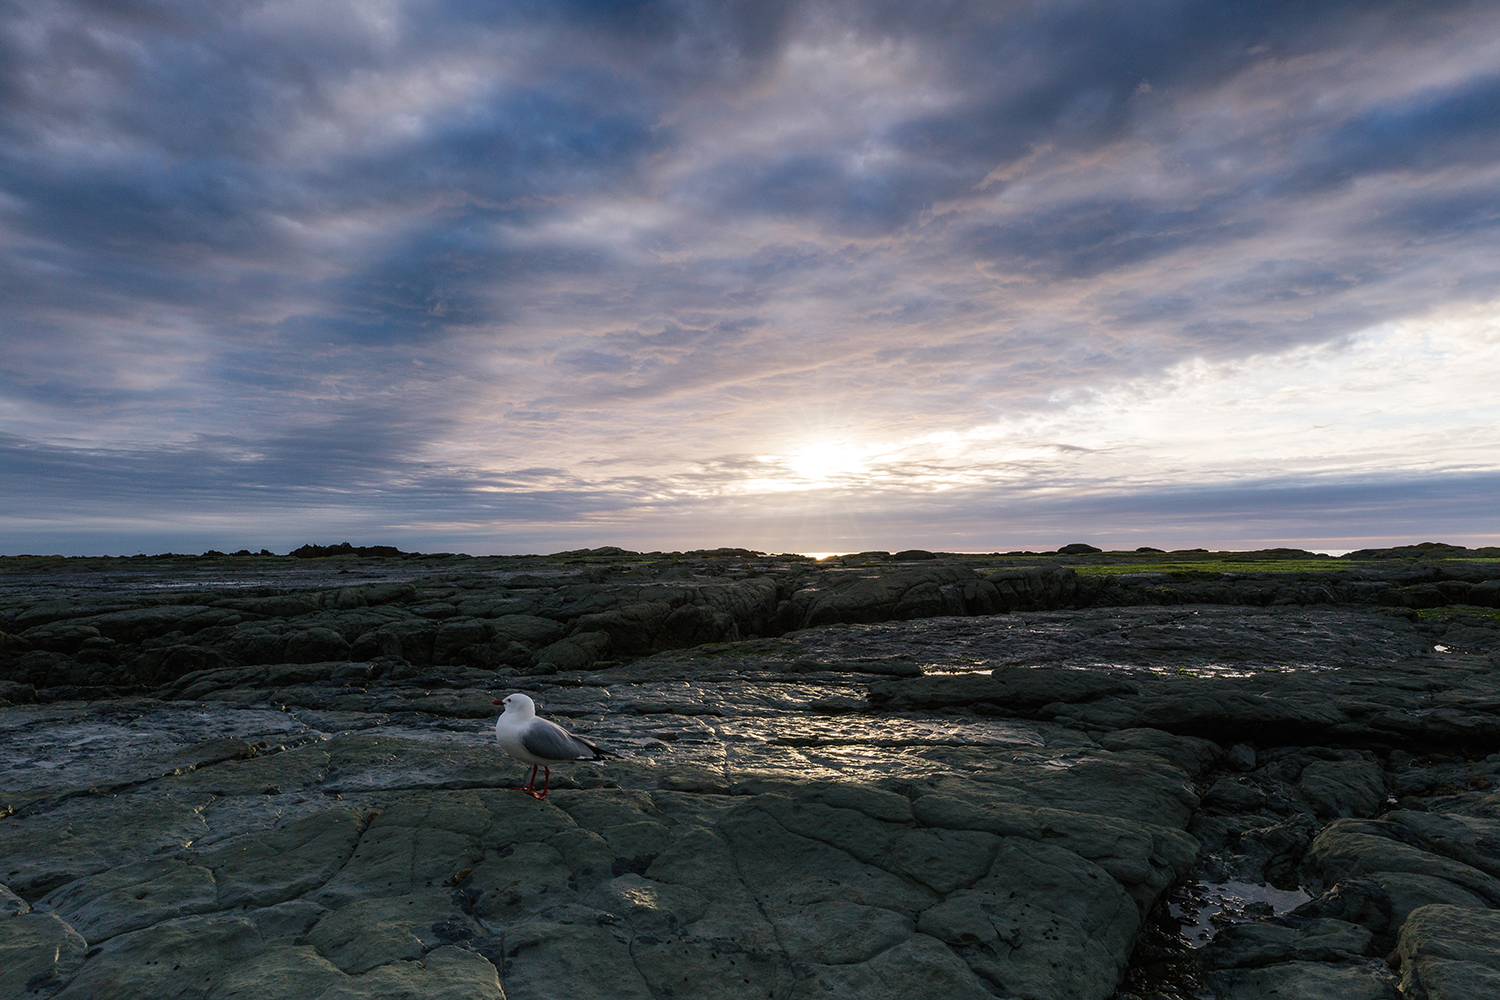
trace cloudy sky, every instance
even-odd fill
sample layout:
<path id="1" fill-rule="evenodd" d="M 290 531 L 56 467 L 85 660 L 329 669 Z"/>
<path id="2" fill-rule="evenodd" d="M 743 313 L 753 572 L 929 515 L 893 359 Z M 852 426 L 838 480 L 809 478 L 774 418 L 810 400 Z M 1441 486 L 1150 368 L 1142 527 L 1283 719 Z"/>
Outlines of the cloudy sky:
<path id="1" fill-rule="evenodd" d="M 444 0 L 0 0 L 0 552 L 125 553 L 338 542 L 501 554 L 611 544 L 648 549 L 735 545 L 774 551 L 1052 548 L 1072 540 L 1124 548 L 1293 544 L 1330 551 L 1419 540 L 1500 543 L 1500 5 L 1390 2 L 679 2 Z"/>

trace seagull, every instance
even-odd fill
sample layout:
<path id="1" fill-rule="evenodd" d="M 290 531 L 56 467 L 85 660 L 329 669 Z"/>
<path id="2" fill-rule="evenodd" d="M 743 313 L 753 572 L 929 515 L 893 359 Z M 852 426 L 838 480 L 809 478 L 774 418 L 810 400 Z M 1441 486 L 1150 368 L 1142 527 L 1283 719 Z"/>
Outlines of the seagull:
<path id="1" fill-rule="evenodd" d="M 576 760 L 596 760 L 617 755 L 567 731 L 555 723 L 537 717 L 533 700 L 527 695 L 516 693 L 491 703 L 505 707 L 495 726 L 495 734 L 501 749 L 511 757 L 533 765 L 528 785 L 516 788 L 540 800 L 547 798 L 550 782 L 550 764 Z M 538 793 L 534 786 L 537 767 L 544 768 L 544 788 Z"/>

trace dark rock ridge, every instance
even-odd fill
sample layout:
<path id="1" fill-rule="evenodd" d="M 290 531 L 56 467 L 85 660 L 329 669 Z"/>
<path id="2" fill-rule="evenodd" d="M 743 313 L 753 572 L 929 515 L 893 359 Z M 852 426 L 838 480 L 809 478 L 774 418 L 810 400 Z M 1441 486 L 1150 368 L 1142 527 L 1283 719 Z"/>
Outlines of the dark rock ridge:
<path id="1" fill-rule="evenodd" d="M 824 563 L 731 550 L 664 557 L 605 550 L 521 559 L 364 555 L 5 563 L 0 610 L 0 996 L 85 998 L 688 997 L 1060 998 L 1479 997 L 1500 995 L 1500 724 L 1500 617 L 1481 602 L 1500 567 L 1478 554 L 1428 546 L 1406 556 L 1316 561 L 1310 554 L 1074 553 L 1076 560 L 867 553 Z M 556 769 L 546 803 L 510 791 L 526 770 L 500 752 L 490 731 L 496 694 L 526 689 L 547 713 L 621 753 L 619 760 Z M 1449 603 L 1429 606 L 1395 599 L 1427 586 Z"/>
<path id="2" fill-rule="evenodd" d="M 333 583 L 353 565 L 366 580 L 333 587 L 288 587 L 287 558 L 214 560 L 256 587 L 216 588 L 211 576 L 196 587 L 171 588 L 189 573 L 205 575 L 200 563 L 149 562 L 160 589 L 124 591 L 107 586 L 110 572 L 129 572 L 135 560 L 66 560 L 81 566 L 66 594 L 42 601 L 26 581 L 42 577 L 57 585 L 57 565 L 7 559 L 10 594 L 0 594 L 0 678 L 35 687 L 123 685 L 153 686 L 202 670 L 335 660 L 380 661 L 379 669 L 463 666 L 542 673 L 709 643 L 779 635 L 810 627 L 1043 610 L 1211 604 L 1258 607 L 1373 603 L 1403 612 L 1455 606 L 1500 607 L 1500 562 L 1474 558 L 1322 561 L 1335 569 L 1304 569 L 1312 554 L 1293 551 L 1184 557 L 1169 570 L 1133 571 L 1154 555 L 1082 552 L 1092 546 L 1063 546 L 1091 563 L 1064 567 L 999 557 L 936 557 L 931 553 L 867 553 L 822 562 L 729 550 L 659 560 L 613 548 L 545 558 L 368 558 L 383 548 L 344 545 L 297 549 L 298 562 L 325 565 L 319 582 Z M 344 555 L 344 559 L 303 559 L 309 550 Z"/>
<path id="3" fill-rule="evenodd" d="M 295 558 L 320 558 L 336 556 L 385 557 L 393 557 L 419 555 L 415 553 L 404 553 L 395 547 L 382 545 L 370 546 L 353 546 L 346 541 L 337 545 L 319 546 L 321 545 L 305 544 L 290 552 L 289 556 Z"/>

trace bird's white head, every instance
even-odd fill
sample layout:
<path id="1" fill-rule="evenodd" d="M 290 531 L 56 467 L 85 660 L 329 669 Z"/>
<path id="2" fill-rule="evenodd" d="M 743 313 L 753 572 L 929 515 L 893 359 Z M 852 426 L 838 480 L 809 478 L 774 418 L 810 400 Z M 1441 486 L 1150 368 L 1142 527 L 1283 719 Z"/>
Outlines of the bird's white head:
<path id="1" fill-rule="evenodd" d="M 493 704 L 504 706 L 504 714 L 524 719 L 535 717 L 535 706 L 533 701 L 529 696 L 518 693 L 514 693 L 493 702 Z"/>

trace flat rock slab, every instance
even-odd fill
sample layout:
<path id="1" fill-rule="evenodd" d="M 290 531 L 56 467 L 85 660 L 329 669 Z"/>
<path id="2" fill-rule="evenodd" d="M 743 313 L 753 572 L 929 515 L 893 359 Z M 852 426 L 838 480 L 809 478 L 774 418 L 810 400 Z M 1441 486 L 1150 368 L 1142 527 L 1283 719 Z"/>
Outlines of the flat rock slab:
<path id="1" fill-rule="evenodd" d="M 1414 910 L 1401 929 L 1398 952 L 1401 965 L 1401 987 L 1403 995 L 1411 1000 L 1456 1000 L 1461 997 L 1500 996 L 1500 956 L 1495 943 L 1500 940 L 1500 912 L 1433 904 Z"/>
<path id="2" fill-rule="evenodd" d="M 55 914 L 29 913 L 0 920 L 0 996 L 19 998 L 49 996 L 73 979 L 84 964 L 88 945 L 81 935 Z"/>
<path id="3" fill-rule="evenodd" d="M 1333 965 L 1309 962 L 1287 962 L 1250 970 L 1219 973 L 1212 980 L 1220 1000 L 1279 1000 L 1286 997 L 1296 997 L 1300 1000 L 1404 1000 L 1398 992 L 1396 978 L 1380 963 L 1367 961 Z"/>
<path id="4" fill-rule="evenodd" d="M 510 996 L 821 996 L 829 991 L 897 997 L 1075 996 L 1102 999 L 1115 990 L 1146 908 L 1196 860 L 1196 844 L 1182 829 L 1196 802 L 1189 775 L 1163 753 L 1134 746 L 1112 751 L 1076 738 L 1049 747 L 1044 732 L 969 722 L 987 738 L 957 747 L 962 730 L 899 723 L 932 758 L 911 765 L 909 751 L 876 726 L 845 728 L 833 747 L 777 747 L 777 732 L 756 729 L 753 715 L 702 730 L 704 742 L 747 753 L 688 751 L 686 763 L 712 777 L 713 787 L 672 788 L 680 774 L 666 750 L 576 774 L 542 803 L 505 787 L 522 773 L 482 732 L 385 726 L 256 749 L 252 724 L 273 721 L 276 735 L 299 735 L 282 712 L 213 705 L 240 744 L 151 749 L 193 767 L 129 769 L 133 781 L 106 793 L 67 787 L 68 765 L 48 775 L 50 797 L 30 801 L 0 823 L 0 866 L 16 891 L 6 938 L 57 996 L 498 996 L 502 985 Z M 80 739 L 130 726 L 121 717 L 59 714 L 56 707 L 11 718 L 15 740 L 64 717 Z M 160 743 L 195 732 L 203 705 L 161 702 L 137 707 Z M 104 764 L 91 755 L 75 772 L 92 778 Z M 859 759 L 841 771 L 840 751 Z"/>
<path id="5" fill-rule="evenodd" d="M 1099 608 L 920 618 L 1020 587 L 934 566 L 874 577 L 808 578 L 795 613 L 829 623 L 784 635 L 624 657 L 701 634 L 721 639 L 779 612 L 763 576 L 696 581 L 691 573 L 454 576 L 453 586 L 395 580 L 325 580 L 317 593 L 247 594 L 142 608 L 99 598 L 84 614 L 64 600 L 5 611 L 19 639 L 5 654 L 28 672 L 156 671 L 155 694 L 0 706 L 0 977 L 0 996 L 245 997 L 1006 997 L 1105 999 L 1117 989 L 1154 905 L 1203 858 L 1303 879 L 1321 897 L 1284 923 L 1244 921 L 1215 944 L 1215 984 L 1235 999 L 1271 996 L 1438 997 L 1493 973 L 1484 916 L 1500 903 L 1490 772 L 1456 750 L 1489 739 L 1500 700 L 1483 622 L 1460 635 L 1367 608 Z M 495 746 L 492 698 L 521 688 L 546 714 L 622 753 L 618 760 L 557 769 L 545 803 L 512 791 L 527 771 Z M 1395 747 L 1453 749 L 1451 764 L 1398 764 Z M 1400 939 L 1400 980 L 1382 962 Z M 871 607 L 909 622 L 863 620 Z"/>

